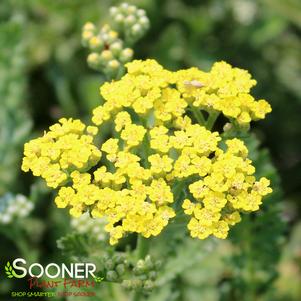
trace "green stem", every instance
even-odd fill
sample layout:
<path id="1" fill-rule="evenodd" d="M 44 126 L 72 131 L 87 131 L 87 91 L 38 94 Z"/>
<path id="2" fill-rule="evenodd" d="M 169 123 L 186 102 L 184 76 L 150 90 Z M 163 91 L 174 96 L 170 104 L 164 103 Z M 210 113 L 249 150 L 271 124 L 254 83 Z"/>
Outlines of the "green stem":
<path id="1" fill-rule="evenodd" d="M 120 66 L 115 79 L 118 80 L 120 80 L 125 73 L 125 68 L 122 66 Z"/>
<path id="2" fill-rule="evenodd" d="M 195 107 L 191 104 L 189 106 L 194 116 L 200 125 L 205 125 L 206 123 L 205 119 L 202 113 L 199 109 Z"/>
<path id="3" fill-rule="evenodd" d="M 206 122 L 206 128 L 209 130 L 211 130 L 213 127 L 217 118 L 218 118 L 219 114 L 219 112 L 213 111 L 214 112 L 210 112 L 209 116 Z"/>
<path id="4" fill-rule="evenodd" d="M 243 247 L 244 247 L 245 251 L 247 278 L 248 289 L 246 291 L 246 299 L 247 301 L 251 301 L 256 300 L 257 295 L 256 290 L 257 292 L 257 287 L 256 280 L 254 276 L 255 270 L 252 253 L 252 234 L 253 230 L 252 225 L 250 218 L 250 216 L 247 216 L 246 219 L 245 228 L 246 234 L 248 238 L 245 243 Z"/>
<path id="5" fill-rule="evenodd" d="M 108 285 L 109 292 L 113 300 L 117 300 L 116 295 L 114 284 L 115 283 L 109 282 L 107 283 Z"/>
<path id="6" fill-rule="evenodd" d="M 133 296 L 133 297 L 132 301 L 140 301 L 141 299 L 141 297 L 142 295 L 140 291 L 136 291 Z"/>
<path id="7" fill-rule="evenodd" d="M 175 200 L 174 202 L 174 206 L 173 206 L 176 211 L 179 211 L 181 209 L 181 205 L 182 205 L 180 201 L 183 190 L 184 191 L 186 183 L 185 180 L 183 180 L 180 182 L 175 183 L 172 189 L 172 192 L 174 196 Z"/>
<path id="8" fill-rule="evenodd" d="M 71 90 L 69 81 L 66 78 L 59 69 L 54 67 L 49 73 L 50 78 L 53 82 L 58 101 L 65 112 L 68 116 L 77 116 L 78 112 L 76 105 L 71 94 Z"/>
<path id="9" fill-rule="evenodd" d="M 143 139 L 141 146 L 142 150 L 141 149 L 141 154 L 143 161 L 143 167 L 145 168 L 149 168 L 150 166 L 148 159 L 148 158 L 150 154 L 150 143 L 148 135 L 148 133 L 146 133 L 144 138 Z"/>
<path id="10" fill-rule="evenodd" d="M 149 241 L 151 240 L 143 237 L 144 236 L 138 235 L 137 242 L 136 253 L 137 251 L 137 258 L 139 259 L 143 259 L 148 254 L 149 248 Z"/>

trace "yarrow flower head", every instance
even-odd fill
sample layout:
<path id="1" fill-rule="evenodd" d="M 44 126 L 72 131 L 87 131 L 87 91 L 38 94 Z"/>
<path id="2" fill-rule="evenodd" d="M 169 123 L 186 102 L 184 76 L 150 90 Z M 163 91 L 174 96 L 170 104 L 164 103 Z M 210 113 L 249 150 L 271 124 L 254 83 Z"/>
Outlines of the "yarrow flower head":
<path id="1" fill-rule="evenodd" d="M 97 132 L 96 127 L 87 127 L 78 120 L 63 120 L 51 127 L 49 132 L 25 145 L 24 158 L 22 168 L 46 179 L 47 184 L 52 187 L 60 187 L 55 202 L 59 208 L 69 207 L 71 216 L 78 217 L 88 211 L 95 218 L 105 218 L 107 222 L 105 229 L 110 235 L 110 243 L 114 244 L 128 233 L 135 232 L 147 237 L 159 235 L 172 218 L 184 211 L 189 217 L 188 229 L 192 237 L 203 239 L 211 235 L 221 238 L 226 238 L 231 227 L 240 221 L 242 213 L 257 211 L 262 203 L 262 198 L 272 191 L 269 180 L 265 178 L 256 179 L 254 166 L 248 156 L 248 150 L 243 141 L 236 138 L 228 139 L 216 132 L 212 131 L 208 124 L 211 114 L 222 114 L 232 122 L 245 125 L 252 120 L 263 118 L 272 109 L 265 100 L 256 101 L 250 94 L 250 89 L 255 83 L 247 71 L 232 67 L 224 62 L 216 63 L 209 73 L 194 68 L 173 72 L 166 70 L 154 60 L 138 61 L 127 63 L 127 73 L 119 80 L 103 84 L 99 90 L 105 103 L 93 110 L 92 122 L 99 128 L 108 123 L 112 125 L 114 135 L 99 146 L 93 139 Z M 209 116 L 206 121 L 201 112 L 206 110 Z M 185 200 L 181 197 L 184 190 Z"/>
<path id="2" fill-rule="evenodd" d="M 70 178 L 70 173 L 75 170 L 82 171 L 88 170 L 98 162 L 101 156 L 101 152 L 93 143 L 93 136 L 97 133 L 98 129 L 92 126 L 86 127 L 81 121 L 62 118 L 58 123 L 50 127 L 50 131 L 46 133 L 41 137 L 33 140 L 25 144 L 24 151 L 25 156 L 23 159 L 22 168 L 25 172 L 31 170 L 35 176 L 40 176 L 45 179 L 49 187 L 56 188 L 60 185 L 67 183 Z"/>
<path id="3" fill-rule="evenodd" d="M 271 112 L 271 106 L 263 99 L 256 101 L 250 93 L 251 88 L 256 85 L 256 81 L 252 79 L 248 71 L 233 67 L 225 62 L 216 62 L 208 73 L 201 71 L 196 68 L 191 68 L 187 70 L 178 71 L 175 76 L 178 88 L 184 98 L 188 101 L 195 107 L 208 112 L 215 111 L 223 113 L 228 118 L 237 122 L 242 125 L 249 124 L 253 120 L 263 119 L 267 113 Z"/>

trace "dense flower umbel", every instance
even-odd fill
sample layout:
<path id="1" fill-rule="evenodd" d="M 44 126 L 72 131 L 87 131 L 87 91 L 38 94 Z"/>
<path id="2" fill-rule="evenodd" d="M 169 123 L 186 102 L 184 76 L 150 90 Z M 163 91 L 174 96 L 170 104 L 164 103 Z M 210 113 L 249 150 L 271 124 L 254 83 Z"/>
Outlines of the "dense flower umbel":
<path id="1" fill-rule="evenodd" d="M 105 228 L 110 234 L 110 243 L 114 244 L 128 232 L 136 232 L 146 237 L 157 236 L 174 216 L 182 210 L 192 217 L 187 225 L 192 237 L 203 239 L 211 235 L 225 239 L 231 226 L 240 221 L 240 213 L 258 210 L 264 196 L 272 191 L 266 178 L 256 180 L 254 175 L 255 169 L 248 157 L 248 150 L 242 141 L 236 138 L 223 141 L 218 132 L 209 131 L 202 125 L 195 122 L 191 112 L 203 110 L 220 112 L 241 124 L 249 123 L 253 119 L 263 118 L 265 114 L 271 110 L 267 102 L 254 100 L 249 91 L 255 82 L 246 71 L 234 68 L 224 62 L 216 63 L 210 72 L 206 73 L 195 68 L 176 72 L 167 71 L 154 60 L 135 61 L 127 65 L 128 72 L 121 80 L 103 84 L 100 90 L 105 102 L 94 110 L 92 120 L 95 125 L 100 126 L 107 122 L 114 122 L 114 138 L 110 138 L 100 146 L 100 150 L 93 144 L 93 135 L 97 133 L 94 127 L 87 127 L 88 134 L 84 134 L 85 126 L 78 120 L 61 120 L 62 125 L 55 125 L 41 138 L 33 140 L 25 146 L 24 171 L 32 170 L 34 174 L 45 178 L 50 187 L 62 186 L 55 200 L 58 208 L 71 207 L 70 214 L 76 217 L 89 210 L 93 217 L 105 217 L 108 222 Z M 185 192 L 186 200 L 180 199 L 178 188 L 181 192 Z M 102 150 L 103 156 L 102 165 L 99 161 Z M 88 170 L 94 165 L 93 171 Z"/>
<path id="2" fill-rule="evenodd" d="M 233 68 L 228 64 L 224 62 L 219 62 L 214 64 L 210 72 L 204 72 L 196 68 L 174 72 L 167 71 L 154 60 L 139 61 L 137 60 L 127 64 L 128 73 L 119 81 L 104 84 L 101 88 L 100 92 L 106 101 L 105 105 L 97 108 L 94 112 L 93 122 L 98 125 L 123 108 L 132 108 L 135 112 L 143 117 L 149 117 L 149 122 L 154 121 L 155 125 L 164 124 L 181 128 L 191 122 L 190 118 L 186 115 L 187 109 L 200 109 L 209 112 L 221 112 L 231 120 L 235 119 L 241 125 L 249 124 L 251 120 L 263 119 L 267 113 L 271 112 L 271 106 L 264 100 L 257 101 L 249 94 L 250 88 L 256 84 L 247 71 L 237 68 Z"/>
<path id="3" fill-rule="evenodd" d="M 251 88 L 257 83 L 245 69 L 234 68 L 225 62 L 216 62 L 213 66 L 210 72 L 203 72 L 195 68 L 179 71 L 175 75 L 178 88 L 184 98 L 194 106 L 207 111 L 215 110 L 222 113 L 227 117 L 231 119 L 236 119 L 239 124 L 249 124 L 251 120 L 263 119 L 267 113 L 271 112 L 271 106 L 264 100 L 255 101 L 254 97 L 249 94 Z M 188 89 L 188 85 L 192 87 Z M 200 87 L 202 88 L 196 88 L 195 86 Z"/>
<path id="4" fill-rule="evenodd" d="M 67 182 L 70 177 L 70 173 L 75 170 L 80 171 L 88 170 L 98 162 L 101 156 L 101 152 L 93 143 L 93 136 L 97 133 L 98 129 L 92 126 L 86 127 L 81 121 L 62 118 L 60 122 L 50 127 L 50 131 L 46 133 L 41 137 L 33 140 L 25 144 L 24 151 L 24 156 L 22 166 L 22 170 L 27 171 L 31 170 L 35 176 L 40 176 L 45 179 L 49 187 L 55 188 Z"/>

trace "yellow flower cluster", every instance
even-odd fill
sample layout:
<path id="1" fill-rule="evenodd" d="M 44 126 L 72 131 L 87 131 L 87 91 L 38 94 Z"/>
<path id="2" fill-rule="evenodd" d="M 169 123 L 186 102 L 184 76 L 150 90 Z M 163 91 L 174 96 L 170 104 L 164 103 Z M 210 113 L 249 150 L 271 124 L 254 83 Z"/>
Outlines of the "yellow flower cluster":
<path id="1" fill-rule="evenodd" d="M 244 125 L 248 124 L 253 120 L 263 119 L 267 113 L 271 112 L 271 106 L 263 99 L 257 101 L 250 94 L 250 90 L 256 83 L 247 71 L 238 68 L 234 68 L 230 65 L 224 62 L 218 62 L 214 64 L 210 72 L 205 72 L 195 68 L 173 72 L 166 70 L 154 60 L 141 61 L 137 60 L 126 65 L 128 72 L 121 80 L 105 84 L 101 87 L 100 92 L 106 102 L 103 106 L 95 109 L 94 114 L 93 121 L 98 125 L 110 118 L 111 114 L 124 108 L 132 108 L 136 113 L 148 118 L 150 120 L 155 119 L 156 124 L 173 124 L 179 127 L 182 125 L 190 122 L 190 118 L 186 114 L 191 108 L 211 112 L 222 113 L 231 120 L 236 120 L 239 124 Z"/>
<path id="2" fill-rule="evenodd" d="M 106 153 L 106 158 L 113 163 L 115 172 L 109 172 L 105 166 L 101 166 L 95 170 L 93 174 L 76 171 L 71 172 L 72 187 L 62 187 L 59 191 L 58 195 L 55 200 L 58 207 L 63 208 L 71 206 L 70 214 L 76 217 L 78 217 L 89 208 L 93 217 L 101 217 L 105 216 L 108 222 L 105 228 L 110 234 L 110 243 L 114 244 L 127 232 L 134 232 L 141 233 L 144 237 L 148 237 L 152 235 L 158 235 L 167 224 L 169 219 L 175 216 L 174 210 L 169 206 L 174 200 L 171 188 L 165 180 L 161 177 L 154 177 L 152 174 L 152 169 L 143 168 L 140 164 L 140 157 L 124 150 L 119 149 L 118 143 L 118 139 L 111 138 L 102 145 L 103 152 Z M 151 163 L 156 161 L 156 154 L 149 157 Z M 171 170 L 171 164 L 166 157 L 167 165 L 167 169 Z M 154 174 L 158 171 L 158 164 L 154 164 L 156 171 Z"/>
<path id="3" fill-rule="evenodd" d="M 210 72 L 204 72 L 195 68 L 191 68 L 187 70 L 178 71 L 175 76 L 178 89 L 181 93 L 183 97 L 195 107 L 208 112 L 216 111 L 222 113 L 231 120 L 234 119 L 241 125 L 249 124 L 253 120 L 263 119 L 267 113 L 271 112 L 271 106 L 263 99 L 256 101 L 252 95 L 250 95 L 250 89 L 257 83 L 251 77 L 248 71 L 233 67 L 225 62 L 221 61 L 214 64 Z"/>
<path id="4" fill-rule="evenodd" d="M 49 187 L 56 188 L 60 185 L 68 182 L 70 172 L 75 170 L 82 171 L 87 170 L 98 162 L 101 156 L 101 152 L 93 143 L 93 136 L 97 134 L 98 130 L 94 125 L 86 127 L 81 121 L 63 118 L 58 121 L 60 122 L 50 127 L 50 131 L 46 133 L 41 137 L 32 140 L 24 145 L 24 156 L 22 164 L 22 170 L 27 172 L 31 170 L 34 176 L 40 176 L 45 179 Z"/>
<path id="5" fill-rule="evenodd" d="M 185 213 L 192 216 L 188 226 L 192 237 L 196 237 L 203 239 L 212 234 L 219 238 L 227 238 L 229 227 L 240 221 L 240 211 L 247 212 L 257 211 L 262 202 L 262 197 L 272 192 L 272 189 L 269 187 L 270 181 L 263 177 L 258 182 L 253 175 L 255 170 L 247 156 L 248 151 L 243 142 L 235 138 L 226 141 L 227 148 L 226 152 L 220 149 L 215 150 L 215 155 L 205 168 L 207 169 L 200 169 L 199 175 L 203 177 L 189 185 L 189 191 L 193 198 L 193 203 L 189 199 L 185 199 L 182 206 Z"/>
<path id="6" fill-rule="evenodd" d="M 235 139 L 223 141 L 217 132 L 212 132 L 194 121 L 191 115 L 192 111 L 203 109 L 222 111 L 226 116 L 232 115 L 227 110 L 238 112 L 235 117 L 240 122 L 241 115 L 247 112 L 252 119 L 262 118 L 267 111 L 255 100 L 243 102 L 243 98 L 250 98 L 249 89 L 254 83 L 247 72 L 230 66 L 223 62 L 215 64 L 210 72 L 206 73 L 193 68 L 185 71 L 172 72 L 165 70 L 155 60 L 133 61 L 127 65 L 128 72 L 121 80 L 103 84 L 100 90 L 105 103 L 93 110 L 92 122 L 99 127 L 106 122 L 113 123 L 114 138 L 109 138 L 98 149 L 93 142 L 93 136 L 98 130 L 94 127 L 87 127 L 77 120 L 60 119 L 61 125 L 55 124 L 43 137 L 33 140 L 25 145 L 25 155 L 22 167 L 25 171 L 32 170 L 33 174 L 45 178 L 49 186 L 54 187 L 61 186 L 55 201 L 59 208 L 69 207 L 71 215 L 78 217 L 88 210 L 94 218 L 105 217 L 108 223 L 104 229 L 110 233 L 110 243 L 114 244 L 128 232 L 135 232 L 147 237 L 158 235 L 176 214 L 180 204 L 185 213 L 192 216 L 187 226 L 192 236 L 203 239 L 211 235 L 221 238 L 226 237 L 230 227 L 240 220 L 240 213 L 258 210 L 264 196 L 272 191 L 266 178 L 256 180 L 254 176 L 255 169 L 248 157 L 248 150 L 242 141 Z M 184 201 L 179 199 L 176 187 L 180 187 L 187 197 Z"/>

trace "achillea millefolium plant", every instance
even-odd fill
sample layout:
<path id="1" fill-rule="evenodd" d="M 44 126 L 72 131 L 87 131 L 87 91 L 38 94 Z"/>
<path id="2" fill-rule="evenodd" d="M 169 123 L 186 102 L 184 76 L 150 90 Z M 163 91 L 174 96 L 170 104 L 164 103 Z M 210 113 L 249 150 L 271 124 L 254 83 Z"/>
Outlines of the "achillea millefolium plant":
<path id="1" fill-rule="evenodd" d="M 270 105 L 264 100 L 255 100 L 250 91 L 256 82 L 247 71 L 232 66 L 224 62 L 216 62 L 208 73 L 195 68 L 173 72 L 166 70 L 155 60 L 134 60 L 126 65 L 127 72 L 121 79 L 105 83 L 100 88 L 100 93 L 104 101 L 103 105 L 94 109 L 91 120 L 93 125 L 86 125 L 79 120 L 62 118 L 40 137 L 25 144 L 22 168 L 26 172 L 31 170 L 34 175 L 44 178 L 48 186 L 58 190 L 55 202 L 58 208 L 70 208 L 69 213 L 76 218 L 88 211 L 93 218 L 106 218 L 105 230 L 110 233 L 110 244 L 115 244 L 130 232 L 135 232 L 146 238 L 159 235 L 166 226 L 178 216 L 186 214 L 191 217 L 187 226 L 192 237 L 204 239 L 211 235 L 223 239 L 227 237 L 230 227 L 241 221 L 241 214 L 259 210 L 263 197 L 271 192 L 270 181 L 264 177 L 256 179 L 254 166 L 248 156 L 248 150 L 243 141 L 235 137 L 236 132 L 249 130 L 250 121 L 262 119 L 271 111 Z M 112 124 L 112 137 L 100 144 L 97 140 L 98 134 L 106 124 Z M 219 115 L 228 121 L 220 132 L 212 130 Z"/>

